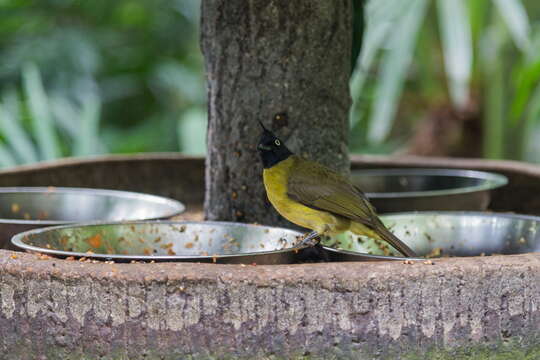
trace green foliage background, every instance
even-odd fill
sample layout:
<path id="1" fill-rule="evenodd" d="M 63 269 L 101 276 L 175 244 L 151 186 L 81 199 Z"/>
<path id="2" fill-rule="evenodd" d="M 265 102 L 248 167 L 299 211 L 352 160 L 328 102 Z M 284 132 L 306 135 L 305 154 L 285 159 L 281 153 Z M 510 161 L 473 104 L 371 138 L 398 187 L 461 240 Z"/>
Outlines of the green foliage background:
<path id="1" fill-rule="evenodd" d="M 36 158 L 41 159 L 69 155 L 87 155 L 107 152 L 126 153 L 150 151 L 185 151 L 197 154 L 204 150 L 205 108 L 205 96 L 201 54 L 198 45 L 199 2 L 176 0 L 122 0 L 108 1 L 42 0 L 38 1 L 16 0 L 0 0 L 0 90 L 4 115 L 0 122 L 21 125 L 30 138 L 30 143 L 36 145 Z M 46 149 L 39 140 L 42 130 L 52 134 L 52 149 Z M 196 130 L 197 144 L 193 134 L 189 137 L 178 136 L 179 130 L 189 130 Z M 16 162 L 27 162 L 30 158 L 23 159 L 15 149 Z M 32 112 L 32 102 L 41 104 L 37 113 Z M 88 144 L 81 149 L 78 141 L 85 138 Z M 18 119 L 6 120 L 6 111 L 11 119 L 18 114 Z M 38 123 L 43 125 L 41 130 L 36 127 Z"/>
<path id="2" fill-rule="evenodd" d="M 81 156 L 106 153 L 126 153 L 160 151 L 180 151 L 191 154 L 203 154 L 205 150 L 206 112 L 203 64 L 198 42 L 199 0 L 78 0 L 0 0 L 0 166 L 4 167 L 67 156 Z M 513 158 L 539 162 L 540 116 L 540 31 L 539 26 L 540 2 L 527 0 L 355 0 L 355 22 L 353 52 L 359 56 L 352 64 L 351 86 L 354 104 L 351 114 L 351 151 L 366 153 L 392 153 L 406 146 L 416 127 L 433 109 L 445 104 L 458 110 L 470 101 L 478 105 L 483 129 L 483 156 L 494 158 Z"/>

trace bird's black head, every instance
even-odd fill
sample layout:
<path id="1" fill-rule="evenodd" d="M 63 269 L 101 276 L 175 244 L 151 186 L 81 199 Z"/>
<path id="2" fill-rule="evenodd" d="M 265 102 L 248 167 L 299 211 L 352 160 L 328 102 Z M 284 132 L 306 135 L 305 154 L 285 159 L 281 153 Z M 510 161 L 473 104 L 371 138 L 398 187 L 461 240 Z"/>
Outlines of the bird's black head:
<path id="1" fill-rule="evenodd" d="M 269 168 L 286 159 L 293 154 L 285 145 L 282 141 L 275 136 L 272 132 L 265 128 L 261 122 L 260 124 L 263 129 L 263 132 L 259 141 L 257 148 L 261 157 L 263 164 L 264 168 Z"/>

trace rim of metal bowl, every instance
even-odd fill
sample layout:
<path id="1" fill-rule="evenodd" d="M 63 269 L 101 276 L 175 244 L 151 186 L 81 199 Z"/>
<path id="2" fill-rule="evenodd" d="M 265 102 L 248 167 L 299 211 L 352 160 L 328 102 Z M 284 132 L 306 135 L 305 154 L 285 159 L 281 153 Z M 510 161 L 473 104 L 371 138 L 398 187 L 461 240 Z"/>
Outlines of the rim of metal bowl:
<path id="1" fill-rule="evenodd" d="M 390 214 L 381 215 L 380 218 L 383 220 L 390 217 L 394 218 L 395 217 L 416 215 L 431 216 L 445 216 L 449 215 L 454 216 L 464 216 L 495 217 L 536 221 L 540 223 L 540 216 L 529 215 L 509 213 L 485 212 L 475 211 L 410 211 L 408 212 L 398 212 Z M 323 246 L 326 251 L 345 254 L 347 255 L 373 259 L 374 260 L 390 260 L 394 261 L 398 260 L 405 261 L 403 260 L 422 261 L 431 260 L 431 258 L 419 257 L 405 257 L 397 256 L 375 255 L 342 249 L 340 249 Z"/>
<path id="2" fill-rule="evenodd" d="M 294 230 L 284 228 L 261 225 L 213 221 L 178 221 L 155 220 L 151 221 L 97 222 L 79 223 L 75 224 L 42 228 L 27 231 L 14 235 L 11 239 L 11 243 L 16 246 L 25 250 L 46 254 L 69 257 L 69 256 L 91 258 L 107 260 L 129 260 L 144 261 L 159 260 L 163 261 L 196 259 L 205 260 L 242 257 L 247 256 L 257 256 L 283 253 L 302 249 L 307 246 L 293 246 L 279 250 L 220 255 L 221 254 L 211 255 L 192 256 L 184 255 L 134 255 L 112 254 L 102 254 L 96 253 L 92 254 L 51 249 L 38 247 L 24 243 L 24 238 L 28 236 L 61 229 L 95 226 L 125 225 L 150 224 L 191 225 L 189 224 L 202 225 L 208 225 L 233 227 L 261 227 L 278 229 L 295 235 L 295 236 L 303 234 Z"/>
<path id="3" fill-rule="evenodd" d="M 179 201 L 173 199 L 155 195 L 128 191 L 107 189 L 84 188 L 76 187 L 58 187 L 52 186 L 50 187 L 0 187 L 0 195 L 3 193 L 67 193 L 76 194 L 81 193 L 91 195 L 95 195 L 114 196 L 122 198 L 139 199 L 155 203 L 159 203 L 168 205 L 172 209 L 158 217 L 153 217 L 145 219 L 139 221 L 152 220 L 156 220 L 176 216 L 184 212 L 186 209 L 185 205 Z M 39 225 L 45 226 L 52 225 L 78 224 L 78 221 L 70 220 L 42 220 L 34 219 L 30 220 L 18 219 L 0 218 L 0 224 L 12 224 Z M 101 221 L 106 222 L 111 220 L 96 220 L 88 222 L 96 223 Z"/>
<path id="4" fill-rule="evenodd" d="M 492 190 L 504 186 L 508 183 L 508 178 L 504 175 L 496 173 L 475 170 L 461 169 L 435 168 L 378 168 L 376 169 L 362 169 L 352 170 L 351 175 L 378 176 L 382 175 L 399 176 L 450 176 L 466 178 L 473 178 L 485 181 L 477 185 L 450 189 L 419 191 L 387 192 L 366 192 L 365 195 L 369 198 L 396 198 L 419 197 L 453 195 Z"/>

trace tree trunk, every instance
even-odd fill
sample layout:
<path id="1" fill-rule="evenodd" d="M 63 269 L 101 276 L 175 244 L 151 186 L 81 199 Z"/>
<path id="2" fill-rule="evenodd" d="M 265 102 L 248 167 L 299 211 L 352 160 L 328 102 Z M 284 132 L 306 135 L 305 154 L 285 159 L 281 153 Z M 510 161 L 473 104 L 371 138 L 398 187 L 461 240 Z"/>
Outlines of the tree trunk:
<path id="1" fill-rule="evenodd" d="M 208 93 L 208 127 L 207 142 L 205 215 L 207 219 L 275 224 L 286 224 L 271 207 L 267 200 L 262 183 L 262 167 L 256 148 L 261 131 L 258 119 L 274 131 L 293 152 L 316 160 L 346 174 L 349 168 L 348 147 L 348 114 L 350 99 L 348 84 L 351 58 L 352 14 L 351 0 L 338 1 L 320 0 L 202 0 L 201 46 L 205 59 Z"/>

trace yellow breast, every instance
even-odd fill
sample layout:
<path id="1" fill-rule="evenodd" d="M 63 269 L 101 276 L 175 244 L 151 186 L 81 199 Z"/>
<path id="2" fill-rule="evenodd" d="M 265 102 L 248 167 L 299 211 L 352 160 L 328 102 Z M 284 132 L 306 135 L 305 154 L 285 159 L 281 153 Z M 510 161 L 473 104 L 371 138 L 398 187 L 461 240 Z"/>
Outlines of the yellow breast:
<path id="1" fill-rule="evenodd" d="M 313 209 L 291 199 L 287 194 L 288 175 L 297 160 L 292 156 L 287 159 L 282 161 L 270 168 L 264 169 L 263 174 L 264 183 L 268 198 L 271 203 L 280 214 L 288 220 L 300 226 L 314 230 L 320 233 L 326 233 L 333 230 L 337 226 L 341 227 L 345 224 L 341 224 L 342 220 L 338 219 L 330 213 Z"/>

